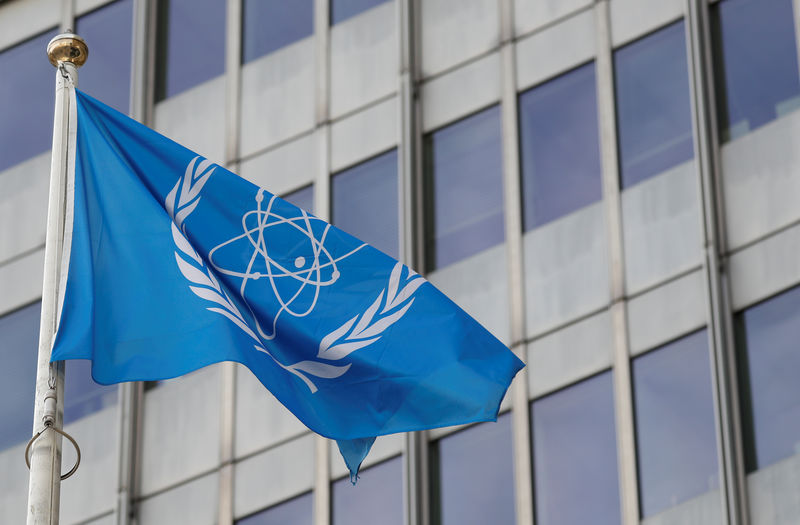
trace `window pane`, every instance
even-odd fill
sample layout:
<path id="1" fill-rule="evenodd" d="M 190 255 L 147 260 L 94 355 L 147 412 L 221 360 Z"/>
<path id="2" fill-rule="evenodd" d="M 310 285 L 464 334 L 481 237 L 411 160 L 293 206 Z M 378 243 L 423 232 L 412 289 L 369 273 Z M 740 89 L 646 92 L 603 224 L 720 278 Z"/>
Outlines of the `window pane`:
<path id="1" fill-rule="evenodd" d="M 331 25 L 334 25 L 378 5 L 386 2 L 390 0 L 330 0 L 331 20 Z"/>
<path id="2" fill-rule="evenodd" d="M 684 26 L 682 20 L 622 48 L 614 53 L 619 150 L 620 158 L 621 184 L 623 189 L 693 158 L 693 140 Z"/>
<path id="3" fill-rule="evenodd" d="M 51 147 L 54 105 L 55 70 L 46 58 L 46 48 L 49 41 L 58 32 L 52 31 L 29 40 L 0 53 L 0 70 L 6 72 L 6 79 L 0 83 L 0 171 L 46 151 Z M 7 77 L 13 72 L 13 82 Z"/>
<path id="4" fill-rule="evenodd" d="M 499 417 L 496 423 L 484 423 L 466 429 L 441 439 L 433 447 L 433 469 L 438 468 L 438 479 L 434 479 L 434 485 L 438 492 L 434 494 L 434 522 L 443 525 L 478 525 L 515 523 L 511 428 L 511 416 L 507 413 Z"/>
<path id="5" fill-rule="evenodd" d="M 131 64 L 132 28 L 132 12 L 133 0 L 119 0 L 79 18 L 76 22 L 76 30 L 87 43 L 90 48 L 90 56 L 85 66 L 80 69 L 79 78 L 79 88 L 125 114 L 129 112 L 129 97 Z"/>
<path id="6" fill-rule="evenodd" d="M 636 424 L 641 513 L 646 517 L 719 487 L 712 389 L 706 331 L 702 330 L 632 360 L 632 368 Z"/>
<path id="7" fill-rule="evenodd" d="M 118 385 L 113 385 L 106 386 L 95 383 L 91 376 L 91 360 L 66 360 L 65 366 L 64 424 L 74 421 L 115 404 L 117 400 Z"/>
<path id="8" fill-rule="evenodd" d="M 359 482 L 354 487 L 348 477 L 336 481 L 332 487 L 332 525 L 360 525 L 365 524 L 400 525 L 404 524 L 402 466 L 402 457 L 397 457 L 363 470 L 359 474 Z"/>
<path id="9" fill-rule="evenodd" d="M 0 428 L 0 450 L 25 442 L 30 438 L 33 425 L 34 395 L 35 391 L 39 327 L 41 304 L 38 302 L 0 317 L 0 359 L 3 363 L 0 369 L 0 417 L 2 421 Z"/>
<path id="10" fill-rule="evenodd" d="M 314 201 L 313 185 L 309 185 L 286 195 L 281 198 L 308 212 L 313 214 Z"/>
<path id="11" fill-rule="evenodd" d="M 550 525 L 617 524 L 621 522 L 618 483 L 612 372 L 607 372 L 533 402 L 531 406 L 531 413 L 533 441 L 536 521 L 537 525 Z"/>
<path id="12" fill-rule="evenodd" d="M 306 493 L 253 515 L 236 521 L 236 525 L 307 525 L 312 523 L 312 493 Z"/>
<path id="13" fill-rule="evenodd" d="M 742 403 L 744 408 L 743 425 L 745 429 L 748 472 L 765 467 L 780 460 L 800 453 L 800 352 L 797 345 L 800 340 L 800 288 L 795 288 L 746 310 L 740 317 L 740 326 L 744 332 L 738 341 L 743 362 L 740 367 L 742 388 L 744 392 Z"/>
<path id="14" fill-rule="evenodd" d="M 800 86 L 794 25 L 794 17 L 791 0 L 724 0 L 711 7 L 712 32 L 717 87 L 717 110 L 721 141 L 728 141 L 759 127 L 797 108 L 800 104 Z"/>
<path id="15" fill-rule="evenodd" d="M 394 258 L 398 257 L 398 205 L 397 182 L 397 151 L 393 150 L 334 175 L 331 184 L 332 221 L 337 227 L 366 242 Z"/>
<path id="16" fill-rule="evenodd" d="M 432 271 L 465 258 L 503 242 L 504 236 L 501 124 L 499 107 L 495 106 L 430 134 L 426 138 L 426 206 L 427 210 L 426 239 L 426 270 Z"/>
<path id="17" fill-rule="evenodd" d="M 224 70 L 226 4 L 225 0 L 160 0 L 158 4 L 158 73 L 156 77 L 156 97 L 157 101 L 174 95 L 222 74 Z M 202 46 L 198 49 L 198 42 L 202 42 Z"/>
<path id="18" fill-rule="evenodd" d="M 551 221 L 601 199 L 601 170 L 599 152 L 597 110 L 594 63 L 593 62 L 521 94 L 519 98 L 519 108 L 524 218 L 524 227 L 526 231 Z"/>
<path id="19" fill-rule="evenodd" d="M 270 53 L 313 34 L 313 0 L 244 0 L 242 8 L 242 59 L 244 63 Z"/>

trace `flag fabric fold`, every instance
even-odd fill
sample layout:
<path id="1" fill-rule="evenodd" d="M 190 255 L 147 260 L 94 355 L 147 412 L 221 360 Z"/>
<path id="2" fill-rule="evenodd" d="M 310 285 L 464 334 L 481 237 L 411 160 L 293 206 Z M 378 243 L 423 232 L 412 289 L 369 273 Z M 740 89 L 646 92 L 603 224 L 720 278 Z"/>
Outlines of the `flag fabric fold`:
<path id="1" fill-rule="evenodd" d="M 169 379 L 220 361 L 235 361 L 247 366 L 272 394 L 307 426 L 319 434 L 337 441 L 353 478 L 377 435 L 496 419 L 500 403 L 513 376 L 524 365 L 512 352 L 415 271 L 364 243 L 76 90 L 78 124 L 74 176 L 70 183 L 65 286 L 52 360 L 91 359 L 93 379 L 100 384 Z"/>

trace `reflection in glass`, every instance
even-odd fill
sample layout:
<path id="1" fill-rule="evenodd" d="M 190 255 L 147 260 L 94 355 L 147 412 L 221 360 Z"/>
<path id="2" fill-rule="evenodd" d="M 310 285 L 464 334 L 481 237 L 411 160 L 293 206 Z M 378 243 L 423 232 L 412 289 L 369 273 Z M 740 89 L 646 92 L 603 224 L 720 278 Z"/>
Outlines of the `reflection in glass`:
<path id="1" fill-rule="evenodd" d="M 739 317 L 739 332 L 738 345 L 741 362 L 739 366 L 745 436 L 746 465 L 748 473 L 800 453 L 800 366 L 800 352 L 797 345 L 800 340 L 800 288 L 794 288 L 746 310 Z"/>
<path id="2" fill-rule="evenodd" d="M 79 76 L 80 89 L 123 113 L 128 113 L 131 66 L 132 24 L 132 16 L 133 0 L 119 0 L 76 19 L 76 32 L 90 45 L 90 57 L 85 66 L 81 68 Z"/>
<path id="3" fill-rule="evenodd" d="M 55 71 L 46 58 L 45 51 L 49 40 L 58 33 L 54 30 L 33 38 L 4 51 L 0 52 L 0 70 L 13 73 L 13 82 L 8 77 L 0 83 L 0 171 L 49 150 L 52 141 Z"/>
<path id="4" fill-rule="evenodd" d="M 734 139 L 800 107 L 800 81 L 798 77 L 797 49 L 795 40 L 794 17 L 791 0 L 724 0 L 711 6 L 711 21 L 716 79 L 718 123 L 722 142 Z"/>
<path id="5" fill-rule="evenodd" d="M 246 63 L 277 50 L 313 34 L 313 0 L 244 0 L 242 7 L 242 62 Z"/>
<path id="6" fill-rule="evenodd" d="M 430 134 L 425 138 L 426 206 L 426 271 L 433 271 L 475 254 L 502 242 L 504 237 L 501 125 L 499 106 L 494 106 Z"/>
<path id="7" fill-rule="evenodd" d="M 512 449 L 511 435 L 511 416 L 507 413 L 499 416 L 496 423 L 482 423 L 443 438 L 432 446 L 431 468 L 439 471 L 433 477 L 434 491 L 432 495 L 433 523 L 443 525 L 468 525 L 503 524 L 515 522 Z"/>
<path id="8" fill-rule="evenodd" d="M 634 359 L 632 363 L 632 378 L 634 395 L 640 492 L 640 505 L 642 516 L 647 517 L 719 487 L 717 454 L 710 366 L 706 330 L 701 330 Z"/>
<path id="9" fill-rule="evenodd" d="M 38 302 L 0 317 L 0 386 L 0 451 L 14 445 L 25 443 L 30 437 L 33 423 L 34 391 L 36 374 L 41 303 Z"/>
<path id="10" fill-rule="evenodd" d="M 357 15 L 367 10 L 391 0 L 330 0 L 330 7 L 331 25 L 337 24 L 347 19 Z"/>
<path id="11" fill-rule="evenodd" d="M 332 484 L 332 525 L 360 525 L 365 524 L 400 525 L 404 523 L 403 500 L 402 457 L 397 457 L 360 471 L 358 484 L 353 486 L 348 476 Z"/>
<path id="12" fill-rule="evenodd" d="M 537 525 L 550 525 L 617 524 L 621 523 L 618 485 L 615 423 L 612 372 L 606 372 L 535 401 L 531 405 L 536 521 Z"/>
<path id="13" fill-rule="evenodd" d="M 158 30 L 157 50 L 156 101 L 172 96 L 220 75 L 224 72 L 226 7 L 226 0 L 162 0 L 157 2 Z"/>
<path id="14" fill-rule="evenodd" d="M 314 200 L 313 185 L 309 185 L 285 195 L 282 198 L 294 205 L 313 214 L 314 204 Z"/>
<path id="15" fill-rule="evenodd" d="M 614 54 L 616 101 L 621 180 L 622 187 L 626 188 L 693 158 L 693 139 L 684 22 L 680 21 L 617 50 Z"/>
<path id="16" fill-rule="evenodd" d="M 393 150 L 334 175 L 331 182 L 331 202 L 332 224 L 393 257 L 397 259 L 399 242 L 398 227 L 397 152 Z"/>
<path id="17" fill-rule="evenodd" d="M 520 145 L 524 218 L 524 231 L 530 230 L 601 199 L 601 176 L 594 63 L 590 63 L 519 95 Z"/>
<path id="18" fill-rule="evenodd" d="M 236 525 L 307 525 L 312 523 L 312 510 L 313 506 L 312 493 L 309 492 L 266 509 L 253 515 L 236 521 Z"/>

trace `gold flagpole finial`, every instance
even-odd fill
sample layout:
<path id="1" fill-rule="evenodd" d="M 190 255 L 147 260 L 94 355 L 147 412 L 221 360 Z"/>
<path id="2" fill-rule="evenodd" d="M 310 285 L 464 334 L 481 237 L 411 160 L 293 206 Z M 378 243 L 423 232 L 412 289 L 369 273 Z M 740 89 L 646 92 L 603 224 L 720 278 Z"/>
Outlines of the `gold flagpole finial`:
<path id="1" fill-rule="evenodd" d="M 69 30 L 56 36 L 48 43 L 47 50 L 48 57 L 51 64 L 56 68 L 61 63 L 69 63 L 73 64 L 77 67 L 81 67 L 86 61 L 88 57 L 88 48 L 85 42 L 81 37 Z"/>

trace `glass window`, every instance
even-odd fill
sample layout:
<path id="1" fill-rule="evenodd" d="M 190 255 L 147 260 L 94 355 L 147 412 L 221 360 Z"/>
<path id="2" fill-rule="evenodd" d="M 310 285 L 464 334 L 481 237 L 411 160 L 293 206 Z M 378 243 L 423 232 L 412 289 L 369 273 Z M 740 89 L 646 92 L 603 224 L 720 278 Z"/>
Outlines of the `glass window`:
<path id="1" fill-rule="evenodd" d="M 623 189 L 693 158 L 693 138 L 686 48 L 683 21 L 671 25 L 614 52 L 616 103 L 621 181 Z"/>
<path id="2" fill-rule="evenodd" d="M 129 113 L 129 103 L 131 64 L 132 30 L 132 12 L 133 0 L 119 0 L 76 19 L 76 31 L 87 43 L 90 48 L 90 56 L 85 66 L 80 69 L 79 78 L 79 88 L 123 113 Z"/>
<path id="3" fill-rule="evenodd" d="M 353 486 L 348 476 L 332 484 L 332 525 L 360 525 L 365 524 L 404 525 L 402 465 L 402 457 L 397 457 L 360 471 L 358 485 Z"/>
<path id="4" fill-rule="evenodd" d="M 91 376 L 91 360 L 66 360 L 65 366 L 64 424 L 74 421 L 115 404 L 117 400 L 118 385 L 102 385 L 95 383 Z"/>
<path id="5" fill-rule="evenodd" d="M 524 227 L 526 231 L 545 224 L 602 198 L 595 77 L 595 67 L 590 63 L 519 95 L 520 145 L 524 218 Z"/>
<path id="6" fill-rule="evenodd" d="M 0 359 L 3 363 L 0 369 L 0 417 L 2 421 L 0 428 L 0 450 L 25 442 L 30 438 L 33 425 L 33 416 L 41 303 L 38 302 L 0 317 Z"/>
<path id="7" fill-rule="evenodd" d="M 269 508 L 250 516 L 236 521 L 236 525 L 307 525 L 312 523 L 312 510 L 313 506 L 312 493 L 309 492 Z"/>
<path id="8" fill-rule="evenodd" d="M 499 417 L 496 423 L 483 423 L 442 438 L 432 446 L 431 467 L 434 471 L 432 500 L 433 514 L 433 523 L 440 525 L 482 525 L 494 523 L 501 524 L 515 523 L 513 468 L 510 413 L 505 413 Z"/>
<path id="9" fill-rule="evenodd" d="M 621 520 L 618 481 L 612 372 L 606 372 L 535 401 L 531 405 L 536 521 L 537 525 L 619 524 Z"/>
<path id="10" fill-rule="evenodd" d="M 489 248 L 504 241 L 502 154 L 500 112 L 498 105 L 480 112 L 432 133 L 425 137 L 426 205 L 426 271 L 433 271 Z"/>
<path id="11" fill-rule="evenodd" d="M 314 203 L 313 185 L 309 185 L 307 186 L 292 192 L 282 197 L 283 199 L 300 208 L 310 213 L 313 213 Z"/>
<path id="12" fill-rule="evenodd" d="M 158 26 L 158 53 L 156 83 L 156 101 L 172 96 L 222 74 L 225 68 L 225 38 L 226 4 L 225 0 L 162 0 L 157 3 Z M 202 42 L 201 51 L 199 53 L 198 42 Z"/>
<path id="13" fill-rule="evenodd" d="M 331 188 L 332 223 L 338 227 L 391 256 L 397 259 L 399 242 L 398 228 L 397 150 L 393 150 L 336 174 L 332 177 Z"/>
<path id="14" fill-rule="evenodd" d="M 711 21 L 717 93 L 717 110 L 721 142 L 732 140 L 777 118 L 800 106 L 800 85 L 795 37 L 793 8 L 791 0 L 724 0 L 711 6 Z"/>
<path id="15" fill-rule="evenodd" d="M 337 24 L 360 13 L 386 2 L 390 0 L 330 0 L 330 7 L 331 25 Z"/>
<path id="16" fill-rule="evenodd" d="M 0 70 L 6 72 L 6 79 L 0 83 L 0 156 L 0 171 L 10 167 L 48 150 L 52 143 L 54 100 L 55 70 L 47 59 L 46 48 L 49 41 L 57 32 L 51 31 L 0 52 Z M 13 73 L 13 82 L 7 77 Z"/>
<path id="17" fill-rule="evenodd" d="M 746 310 L 738 317 L 739 336 L 738 345 L 741 362 L 739 367 L 742 399 L 747 472 L 753 471 L 800 453 L 800 352 L 797 345 L 800 340 L 800 288 L 794 288 Z"/>
<path id="18" fill-rule="evenodd" d="M 704 329 L 634 359 L 632 364 L 641 512 L 644 518 L 714 489 L 719 487 L 715 425 L 707 335 Z"/>
<path id="19" fill-rule="evenodd" d="M 314 30 L 313 11 L 313 0 L 244 0 L 242 10 L 242 59 L 245 63 L 275 51 L 292 43 L 312 35 Z"/>
<path id="20" fill-rule="evenodd" d="M 0 428 L 0 450 L 27 440 L 32 430 L 41 301 L 0 318 L 0 358 L 4 364 L 0 371 L 0 415 L 5 423 Z M 64 424 L 73 421 L 116 403 L 118 386 L 101 386 L 92 381 L 90 369 L 91 362 L 87 360 L 68 360 L 65 366 Z"/>

